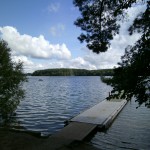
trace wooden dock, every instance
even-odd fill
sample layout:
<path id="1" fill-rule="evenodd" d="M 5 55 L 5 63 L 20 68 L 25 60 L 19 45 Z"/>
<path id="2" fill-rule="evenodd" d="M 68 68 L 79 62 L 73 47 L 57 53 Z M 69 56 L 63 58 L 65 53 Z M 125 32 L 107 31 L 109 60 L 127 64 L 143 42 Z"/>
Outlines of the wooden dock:
<path id="1" fill-rule="evenodd" d="M 78 140 L 80 141 L 84 139 L 93 131 L 98 127 L 101 128 L 108 128 L 115 118 L 126 104 L 128 102 L 125 100 L 112 99 L 111 101 L 105 100 L 103 101 L 89 109 L 81 113 L 69 121 L 70 123 L 59 132 L 51 136 L 56 138 L 56 137 L 73 140 Z"/>
<path id="2" fill-rule="evenodd" d="M 97 125 L 85 123 L 76 122 L 72 122 L 60 131 L 52 136 L 55 137 L 60 137 L 58 138 L 68 139 L 73 141 L 76 140 L 81 141 L 85 139 L 97 126 Z"/>
<path id="3" fill-rule="evenodd" d="M 110 101 L 106 100 L 105 100 L 96 105 L 80 114 L 77 116 L 71 119 L 71 122 L 80 122 L 93 124 L 98 126 L 101 127 L 107 128 L 108 124 L 108 121 L 109 123 L 111 119 L 113 122 L 113 120 L 125 105 L 127 101 L 125 100 L 115 100 L 115 99 Z"/>
<path id="4" fill-rule="evenodd" d="M 96 132 L 98 127 L 103 128 L 108 128 L 109 126 L 125 105 L 127 102 L 126 100 L 114 99 L 109 101 L 105 100 L 96 105 L 89 109 L 81 113 L 75 117 L 68 121 L 71 123 L 65 127 L 61 130 L 55 134 L 45 139 L 39 139 L 32 136 L 27 136 L 25 132 L 20 135 L 20 133 L 14 134 L 13 132 L 11 133 L 7 131 L 2 131 L 0 132 L 4 138 L 1 138 L 1 140 L 0 149 L 4 150 L 5 149 L 13 149 L 18 150 L 22 149 L 27 150 L 42 150 L 40 149 L 49 150 L 67 150 L 71 149 L 78 150 L 84 149 L 89 150 L 96 150 L 98 149 L 91 146 L 85 144 L 82 145 L 80 141 L 84 140 L 89 134 L 93 133 L 94 129 Z M 6 137 L 8 143 L 9 141 L 9 144 L 6 143 L 5 137 Z"/>

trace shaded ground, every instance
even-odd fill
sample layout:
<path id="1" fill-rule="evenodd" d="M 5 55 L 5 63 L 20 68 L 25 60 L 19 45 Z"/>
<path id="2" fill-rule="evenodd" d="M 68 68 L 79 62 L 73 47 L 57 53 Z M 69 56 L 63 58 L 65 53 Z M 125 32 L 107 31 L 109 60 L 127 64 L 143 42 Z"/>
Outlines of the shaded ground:
<path id="1" fill-rule="evenodd" d="M 86 143 L 77 141 L 69 140 L 68 139 L 51 137 L 45 138 L 39 138 L 32 135 L 26 133 L 10 131 L 2 129 L 0 129 L 0 150 L 56 150 L 85 150 L 97 150 L 97 149 L 91 146 Z"/>

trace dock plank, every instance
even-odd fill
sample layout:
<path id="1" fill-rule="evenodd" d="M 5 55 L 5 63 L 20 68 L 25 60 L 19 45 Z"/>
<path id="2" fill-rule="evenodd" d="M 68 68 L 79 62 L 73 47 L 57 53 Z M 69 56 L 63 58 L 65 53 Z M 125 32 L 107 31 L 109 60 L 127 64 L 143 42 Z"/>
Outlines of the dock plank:
<path id="1" fill-rule="evenodd" d="M 97 126 L 98 125 L 84 123 L 76 122 L 71 122 L 70 124 L 65 127 L 60 131 L 54 135 L 53 136 L 53 137 L 57 137 L 61 138 L 70 139 L 77 140 L 81 141 L 82 140 L 90 134 Z"/>
<path id="2" fill-rule="evenodd" d="M 69 125 L 68 125 L 62 129 L 62 130 L 51 136 L 53 138 L 61 138 L 65 140 L 73 141 L 76 140 L 81 141 L 86 138 L 89 134 L 97 128 L 97 127 L 106 128 L 111 124 L 114 119 L 119 113 L 125 105 L 127 102 L 126 100 L 116 99 L 112 99 L 109 101 L 105 100 L 96 105 L 89 109 L 81 113 L 75 117 L 71 119 Z"/>
<path id="3" fill-rule="evenodd" d="M 110 118 L 110 116 L 114 114 L 119 113 L 119 112 L 123 107 L 126 103 L 127 102 L 126 100 L 114 101 L 116 100 L 112 101 L 113 100 L 109 101 L 105 100 L 103 101 L 89 109 L 80 114 L 70 120 L 73 122 L 81 122 L 93 124 L 101 126 L 104 122 Z"/>

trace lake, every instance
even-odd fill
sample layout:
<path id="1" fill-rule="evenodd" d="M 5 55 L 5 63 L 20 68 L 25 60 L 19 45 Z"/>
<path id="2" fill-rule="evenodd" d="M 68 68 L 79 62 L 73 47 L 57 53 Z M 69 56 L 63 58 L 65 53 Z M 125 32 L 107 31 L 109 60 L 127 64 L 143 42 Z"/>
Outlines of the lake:
<path id="1" fill-rule="evenodd" d="M 73 117 L 79 113 L 105 99 L 108 94 L 110 87 L 101 82 L 100 77 L 79 77 L 75 76 L 63 77 L 57 76 L 59 77 L 29 77 L 27 83 L 26 81 L 23 87 L 26 92 L 25 98 L 20 104 L 16 112 L 16 117 L 19 122 L 21 126 L 25 127 L 27 130 L 38 131 L 44 134 L 51 134 L 59 130 L 64 127 L 64 121 L 65 121 Z"/>
<path id="2" fill-rule="evenodd" d="M 28 77 L 28 82 L 24 83 L 23 87 L 25 91 L 25 98 L 20 104 L 16 112 L 15 118 L 19 124 L 13 124 L 17 127 L 18 125 L 28 130 L 36 131 L 40 132 L 44 135 L 52 134 L 58 131 L 64 127 L 64 121 L 65 121 L 75 116 L 86 109 L 100 102 L 105 99 L 111 89 L 111 87 L 101 82 L 100 77 L 85 77 L 75 76 L 63 77 L 57 76 L 59 77 Z M 87 143 L 92 145 L 101 149 L 148 149 L 150 146 L 150 109 L 148 109 L 143 106 L 137 109 L 136 108 L 138 104 L 133 100 L 128 103 L 109 129 L 105 132 L 97 132 L 93 138 Z"/>

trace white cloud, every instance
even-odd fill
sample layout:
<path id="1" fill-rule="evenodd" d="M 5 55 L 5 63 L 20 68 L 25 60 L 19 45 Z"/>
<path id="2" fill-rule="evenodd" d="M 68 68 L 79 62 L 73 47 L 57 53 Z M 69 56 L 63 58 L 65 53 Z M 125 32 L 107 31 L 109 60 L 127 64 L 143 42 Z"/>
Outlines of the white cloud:
<path id="1" fill-rule="evenodd" d="M 94 66 L 96 68 L 94 69 L 98 69 L 113 68 L 115 65 L 116 67 L 116 59 L 117 61 L 120 57 L 120 55 L 116 53 L 114 52 L 116 51 L 109 50 L 105 53 L 102 53 L 98 55 L 91 52 L 83 58 L 84 60 L 85 61 Z"/>
<path id="2" fill-rule="evenodd" d="M 117 67 L 117 63 L 121 61 L 121 56 L 124 55 L 125 49 L 128 45 L 132 45 L 139 39 L 140 35 L 140 34 L 137 33 L 130 36 L 128 34 L 124 35 L 120 34 L 115 36 L 113 40 L 111 41 L 111 45 L 107 52 L 98 54 L 93 53 L 93 52 L 87 49 L 87 51 L 89 51 L 89 53 L 84 56 L 83 59 L 87 62 L 88 62 L 94 66 L 95 66 L 96 69 L 100 69 L 111 68 Z"/>
<path id="3" fill-rule="evenodd" d="M 78 58 L 75 58 L 69 61 L 69 66 L 67 67 L 72 68 L 86 69 L 88 69 L 93 70 L 91 69 L 96 69 L 95 65 L 90 63 L 91 62 L 86 61 L 85 59 L 81 57 L 76 57 Z M 68 64 L 67 62 L 66 66 Z"/>
<path id="4" fill-rule="evenodd" d="M 62 24 L 58 24 L 55 26 L 50 27 L 50 31 L 51 35 L 56 37 L 57 36 L 61 36 L 62 32 L 64 32 L 65 28 L 66 27 Z"/>
<path id="5" fill-rule="evenodd" d="M 49 67 L 48 62 L 42 63 L 31 60 L 32 59 L 25 56 L 21 56 L 23 55 L 19 56 L 12 56 L 12 61 L 17 62 L 17 64 L 20 60 L 23 64 L 23 66 L 24 72 L 31 73 L 35 71 L 35 70 L 46 69 Z"/>
<path id="6" fill-rule="evenodd" d="M 137 6 L 139 7 L 134 7 L 128 10 L 129 14 L 129 20 L 126 22 L 121 23 L 121 26 L 119 35 L 116 35 L 112 41 L 111 40 L 111 45 L 107 52 L 99 54 L 96 54 L 81 45 L 82 49 L 82 56 L 74 58 L 71 58 L 71 52 L 70 52 L 65 44 L 58 44 L 54 45 L 50 43 L 46 40 L 45 39 L 43 35 L 41 35 L 38 37 L 33 37 L 30 35 L 24 34 L 22 35 L 13 27 L 8 26 L 4 27 L 0 27 L 0 35 L 3 39 L 7 41 L 10 47 L 13 51 L 12 53 L 13 55 L 13 60 L 17 62 L 19 59 L 24 62 L 24 66 L 25 72 L 32 72 L 36 70 L 52 68 L 70 68 L 91 69 L 95 69 L 112 68 L 118 64 L 116 63 L 120 61 L 120 57 L 124 54 L 124 51 L 127 45 L 131 45 L 135 43 L 135 41 L 137 41 L 141 34 L 137 33 L 136 33 L 131 36 L 128 35 L 128 27 L 132 24 L 134 19 L 140 11 L 144 11 L 145 6 Z M 62 24 L 57 24 L 57 25 L 50 28 L 50 31 L 53 36 L 60 36 L 65 29 L 65 26 Z M 59 9 L 59 5 L 55 8 L 52 4 L 52 6 L 50 10 L 55 12 Z"/>
<path id="7" fill-rule="evenodd" d="M 23 63 L 23 67 L 24 71 L 29 73 L 34 71 L 33 68 L 35 68 L 35 64 L 25 56 L 12 56 L 12 61 L 19 63 L 17 62 L 21 61 Z"/>
<path id="8" fill-rule="evenodd" d="M 70 59 L 71 57 L 71 52 L 70 52 L 65 44 L 59 45 L 61 44 L 58 44 L 54 45 L 49 43 L 49 41 L 45 40 L 44 36 L 42 35 L 41 35 L 38 37 L 33 37 L 26 34 L 22 35 L 13 27 L 7 26 L 5 27 L 0 27 L 0 31 L 2 39 L 3 39 L 8 42 L 8 43 L 10 47 L 13 51 L 13 55 L 22 55 L 34 58 L 51 59 Z"/>
<path id="9" fill-rule="evenodd" d="M 29 66 L 35 64 L 33 62 L 29 60 L 26 56 L 12 56 L 12 59 L 13 61 L 18 63 L 19 61 L 23 62 L 25 66 Z"/>
<path id="10" fill-rule="evenodd" d="M 48 11 L 51 12 L 57 12 L 59 9 L 60 8 L 60 4 L 58 3 L 51 3 L 48 7 Z"/>
<path id="11" fill-rule="evenodd" d="M 52 61 L 45 60 L 44 62 L 32 62 L 29 58 L 28 61 L 25 62 L 24 60 L 23 63 L 24 61 L 24 66 L 25 72 L 32 72 L 36 70 L 54 68 L 72 68 L 85 69 L 89 69 L 93 70 L 94 69 L 98 69 L 94 66 L 96 65 L 94 65 L 89 62 L 85 60 L 81 57 L 79 57 L 72 59 L 68 60 L 64 60 Z M 18 60 L 20 58 L 19 56 Z"/>

